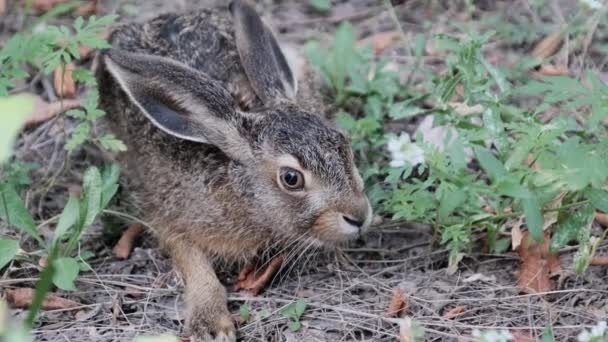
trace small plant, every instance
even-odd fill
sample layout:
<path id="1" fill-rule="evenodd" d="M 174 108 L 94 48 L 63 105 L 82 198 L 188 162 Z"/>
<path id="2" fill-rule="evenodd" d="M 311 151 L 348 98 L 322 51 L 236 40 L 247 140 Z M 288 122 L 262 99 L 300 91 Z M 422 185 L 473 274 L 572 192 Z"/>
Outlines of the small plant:
<path id="1" fill-rule="evenodd" d="M 306 302 L 302 299 L 298 299 L 296 302 L 289 304 L 281 309 L 280 314 L 285 317 L 289 320 L 288 325 L 289 329 L 295 332 L 301 329 L 301 324 L 300 320 L 305 311 L 306 307 Z"/>

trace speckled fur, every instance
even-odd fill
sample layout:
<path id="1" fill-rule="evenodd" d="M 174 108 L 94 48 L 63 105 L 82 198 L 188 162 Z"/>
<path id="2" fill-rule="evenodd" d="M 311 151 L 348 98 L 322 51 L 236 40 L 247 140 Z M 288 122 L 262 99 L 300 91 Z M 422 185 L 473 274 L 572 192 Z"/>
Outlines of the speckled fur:
<path id="1" fill-rule="evenodd" d="M 117 136 L 128 144 L 129 151 L 120 156 L 139 215 L 153 226 L 161 243 L 170 253 L 186 281 L 186 294 L 190 307 L 190 324 L 194 335 L 200 339 L 234 340 L 234 328 L 228 321 L 224 290 L 213 273 L 212 262 L 215 258 L 236 261 L 249 260 L 273 247 L 290 245 L 313 236 L 320 244 L 341 241 L 329 214 L 337 212 L 364 218 L 368 215 L 365 197 L 348 139 L 327 120 L 316 77 L 309 68 L 298 70 L 298 93 L 295 101 L 279 101 L 271 106 L 258 98 L 247 81 L 235 43 L 232 18 L 225 7 L 186 14 L 165 14 L 145 23 L 134 23 L 116 27 L 110 38 L 112 46 L 119 50 L 163 57 L 180 62 L 218 81 L 233 98 L 236 112 L 249 109 L 251 113 L 231 119 L 250 158 L 231 158 L 224 147 L 184 140 L 169 134 L 155 126 L 128 97 L 102 63 L 97 73 L 100 89 L 100 102 Z M 277 183 L 278 158 L 283 155 L 292 155 L 303 168 L 314 176 L 317 188 L 305 196 L 294 196 L 281 190 Z"/>

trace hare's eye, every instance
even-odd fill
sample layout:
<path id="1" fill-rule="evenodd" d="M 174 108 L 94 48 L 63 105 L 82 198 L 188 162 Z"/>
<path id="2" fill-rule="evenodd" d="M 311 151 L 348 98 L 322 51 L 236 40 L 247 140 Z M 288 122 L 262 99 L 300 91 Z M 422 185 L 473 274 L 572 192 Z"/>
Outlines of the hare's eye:
<path id="1" fill-rule="evenodd" d="M 280 180 L 283 185 L 286 189 L 294 191 L 297 190 L 301 190 L 304 186 L 304 178 L 301 172 L 291 168 L 287 167 L 283 167 L 280 171 Z"/>

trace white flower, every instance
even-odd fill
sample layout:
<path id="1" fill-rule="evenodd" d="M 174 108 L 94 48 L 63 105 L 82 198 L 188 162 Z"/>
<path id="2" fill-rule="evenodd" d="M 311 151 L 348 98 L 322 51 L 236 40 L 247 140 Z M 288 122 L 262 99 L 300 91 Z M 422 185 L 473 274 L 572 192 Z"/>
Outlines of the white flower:
<path id="1" fill-rule="evenodd" d="M 424 163 L 424 153 L 423 149 L 411 141 L 409 134 L 402 132 L 399 137 L 390 139 L 387 144 L 387 148 L 391 154 L 392 159 L 390 163 L 390 167 L 402 167 L 406 165 L 415 165 Z"/>
<path id="2" fill-rule="evenodd" d="M 608 337 L 604 335 L 608 332 L 608 321 L 601 321 L 589 331 L 585 330 L 580 333 L 576 339 L 580 342 L 585 342 L 606 341 L 606 339 L 600 339 L 603 337 Z"/>
<path id="3" fill-rule="evenodd" d="M 482 332 L 477 329 L 473 329 L 473 336 L 476 337 L 476 341 L 483 342 L 504 342 L 513 340 L 513 336 L 509 331 L 505 330 L 489 330 Z"/>
<path id="4" fill-rule="evenodd" d="M 590 8 L 595 10 L 600 9 L 601 9 L 603 5 L 601 1 L 595 0 L 581 0 L 579 1 L 586 5 Z"/>

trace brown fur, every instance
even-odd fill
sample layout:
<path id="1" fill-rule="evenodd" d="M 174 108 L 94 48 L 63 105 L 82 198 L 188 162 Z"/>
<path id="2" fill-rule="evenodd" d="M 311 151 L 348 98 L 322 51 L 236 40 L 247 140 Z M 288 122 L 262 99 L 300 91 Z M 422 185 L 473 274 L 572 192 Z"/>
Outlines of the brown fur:
<path id="1" fill-rule="evenodd" d="M 130 148 L 120 158 L 130 182 L 129 189 L 141 217 L 152 225 L 163 247 L 167 249 L 186 282 L 186 298 L 190 308 L 189 324 L 196 338 L 204 340 L 230 341 L 236 338 L 227 308 L 225 292 L 212 269 L 214 260 L 245 262 L 276 249 L 289 248 L 306 243 L 331 246 L 360 234 L 369 225 L 371 212 L 353 157 L 348 139 L 327 120 L 316 77 L 309 71 L 289 72 L 282 61 L 267 66 L 268 59 L 281 53 L 275 40 L 263 47 L 254 44 L 262 31 L 271 40 L 275 39 L 268 28 L 245 23 L 233 26 L 230 12 L 224 7 L 182 15 L 172 14 L 162 15 L 148 22 L 118 27 L 111 35 L 112 49 L 103 53 L 97 75 L 100 86 L 100 104 L 106 111 L 114 131 Z M 305 186 L 301 191 L 291 192 L 282 187 L 278 171 L 283 167 L 290 167 L 304 174 Z M 240 10 L 253 15 L 247 3 L 237 0 L 232 10 L 236 19 Z M 299 75 L 296 99 L 292 97 L 288 73 Z M 345 221 L 342 216 L 361 222 L 359 228 Z M 243 64 L 238 50 L 249 57 Z M 260 93 L 260 84 L 273 88 Z M 260 69 L 277 75 L 260 75 Z M 244 42 L 237 50 L 236 42 Z"/>

